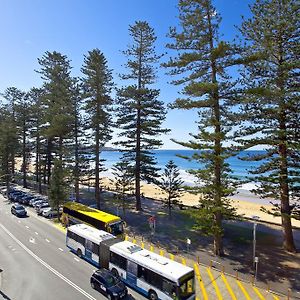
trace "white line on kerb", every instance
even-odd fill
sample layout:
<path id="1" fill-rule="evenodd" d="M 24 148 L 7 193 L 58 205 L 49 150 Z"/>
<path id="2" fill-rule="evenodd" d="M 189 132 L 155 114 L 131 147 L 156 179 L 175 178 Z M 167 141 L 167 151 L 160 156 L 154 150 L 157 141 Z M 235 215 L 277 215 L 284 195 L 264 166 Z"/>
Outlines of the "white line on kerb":
<path id="1" fill-rule="evenodd" d="M 61 251 L 65 251 L 61 248 L 57 248 Z"/>
<path id="2" fill-rule="evenodd" d="M 14 241 L 30 255 L 39 262 L 45 267 L 57 276 L 63 280 L 67 283 L 86 297 L 91 300 L 96 300 L 96 298 L 95 298 L 82 289 L 70 280 L 53 268 L 35 254 L 20 241 L 5 227 L 1 224 L 0 225 L 0 226 Z"/>
<path id="3" fill-rule="evenodd" d="M 78 262 L 80 261 L 78 258 L 74 257 L 74 260 Z"/>
<path id="4" fill-rule="evenodd" d="M 26 225 L 25 227 L 28 229 L 29 229 L 29 226 Z"/>
<path id="5" fill-rule="evenodd" d="M 40 233 L 36 232 L 34 233 L 37 235 Z"/>

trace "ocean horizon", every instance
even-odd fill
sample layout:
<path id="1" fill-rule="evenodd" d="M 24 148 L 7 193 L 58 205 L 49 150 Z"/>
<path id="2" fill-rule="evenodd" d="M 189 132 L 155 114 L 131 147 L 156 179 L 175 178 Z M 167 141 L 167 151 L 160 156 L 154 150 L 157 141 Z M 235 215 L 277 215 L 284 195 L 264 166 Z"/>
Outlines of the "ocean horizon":
<path id="1" fill-rule="evenodd" d="M 177 155 L 190 156 L 197 151 L 193 150 L 169 149 L 159 150 L 153 150 L 154 156 L 157 162 L 157 167 L 161 169 L 162 173 L 168 161 L 173 160 L 177 166 L 180 172 L 180 176 L 186 185 L 193 185 L 195 181 L 194 176 L 188 173 L 187 170 L 193 170 L 201 168 L 201 164 L 193 160 L 192 161 L 184 159 Z M 239 159 L 251 154 L 260 154 L 265 152 L 265 150 L 248 150 L 240 152 L 237 156 L 231 157 L 227 160 L 233 172 L 233 175 L 241 179 L 246 179 L 246 177 L 254 177 L 248 172 L 261 164 L 261 162 L 253 161 L 246 161 Z M 122 155 L 122 151 L 109 150 L 111 151 L 101 151 L 101 159 L 105 160 L 104 164 L 107 170 L 107 171 L 101 173 L 101 176 L 106 177 L 113 178 L 112 171 L 113 165 L 119 161 Z M 249 182 L 250 183 L 243 184 L 240 188 L 241 190 L 248 191 L 256 187 L 255 183 Z"/>

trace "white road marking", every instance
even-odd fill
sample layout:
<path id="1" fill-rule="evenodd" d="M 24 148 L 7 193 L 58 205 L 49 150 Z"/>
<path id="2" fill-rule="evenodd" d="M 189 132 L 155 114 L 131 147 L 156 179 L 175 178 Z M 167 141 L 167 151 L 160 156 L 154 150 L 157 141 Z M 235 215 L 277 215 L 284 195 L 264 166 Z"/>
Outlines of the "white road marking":
<path id="1" fill-rule="evenodd" d="M 29 229 L 29 226 L 26 225 L 25 227 L 28 229 Z"/>
<path id="2" fill-rule="evenodd" d="M 16 251 L 16 249 L 14 248 L 10 249 L 13 251 Z"/>
<path id="3" fill-rule="evenodd" d="M 65 251 L 61 248 L 57 248 L 61 251 Z"/>
<path id="4" fill-rule="evenodd" d="M 34 233 L 37 235 L 40 233 L 36 232 Z"/>
<path id="5" fill-rule="evenodd" d="M 74 260 L 78 262 L 80 261 L 78 258 L 74 257 Z"/>
<path id="6" fill-rule="evenodd" d="M 36 244 L 35 239 L 36 238 L 30 237 L 29 242 L 35 244 Z"/>
<path id="7" fill-rule="evenodd" d="M 19 221 L 18 219 L 18 223 L 21 223 L 20 219 Z"/>
<path id="8" fill-rule="evenodd" d="M 1 224 L 0 225 L 0 226 L 14 241 L 30 255 L 39 262 L 45 267 L 57 276 L 63 280 L 71 286 L 78 291 L 87 298 L 91 300 L 96 300 L 96 298 L 95 298 L 82 289 L 70 280 L 53 268 L 35 254 L 20 241 L 5 227 Z"/>
<path id="9" fill-rule="evenodd" d="M 47 239 L 44 240 L 49 243 L 51 242 Z"/>

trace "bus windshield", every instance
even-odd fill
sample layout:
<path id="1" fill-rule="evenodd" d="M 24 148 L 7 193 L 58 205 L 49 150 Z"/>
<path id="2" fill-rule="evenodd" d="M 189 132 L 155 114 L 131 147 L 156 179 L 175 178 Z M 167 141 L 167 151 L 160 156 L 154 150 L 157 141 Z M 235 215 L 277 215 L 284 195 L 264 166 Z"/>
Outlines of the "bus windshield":
<path id="1" fill-rule="evenodd" d="M 179 287 L 179 299 L 183 300 L 188 298 L 193 294 L 195 293 L 194 281 L 194 277 L 190 278 L 181 283 L 181 285 Z"/>
<path id="2" fill-rule="evenodd" d="M 124 230 L 124 226 L 123 221 L 120 221 L 109 225 L 110 229 L 111 229 L 110 233 L 114 235 L 118 235 L 123 234 Z"/>

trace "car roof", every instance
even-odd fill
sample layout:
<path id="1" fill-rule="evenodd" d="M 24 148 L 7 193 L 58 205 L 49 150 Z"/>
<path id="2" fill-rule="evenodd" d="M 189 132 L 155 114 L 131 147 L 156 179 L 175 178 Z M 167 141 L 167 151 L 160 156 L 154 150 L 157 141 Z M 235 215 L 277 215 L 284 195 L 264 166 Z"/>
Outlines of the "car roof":
<path id="1" fill-rule="evenodd" d="M 113 276 L 113 274 L 108 270 L 103 268 L 98 270 L 97 271 L 96 269 L 95 274 L 100 275 L 105 279 L 106 278 L 109 276 Z"/>

